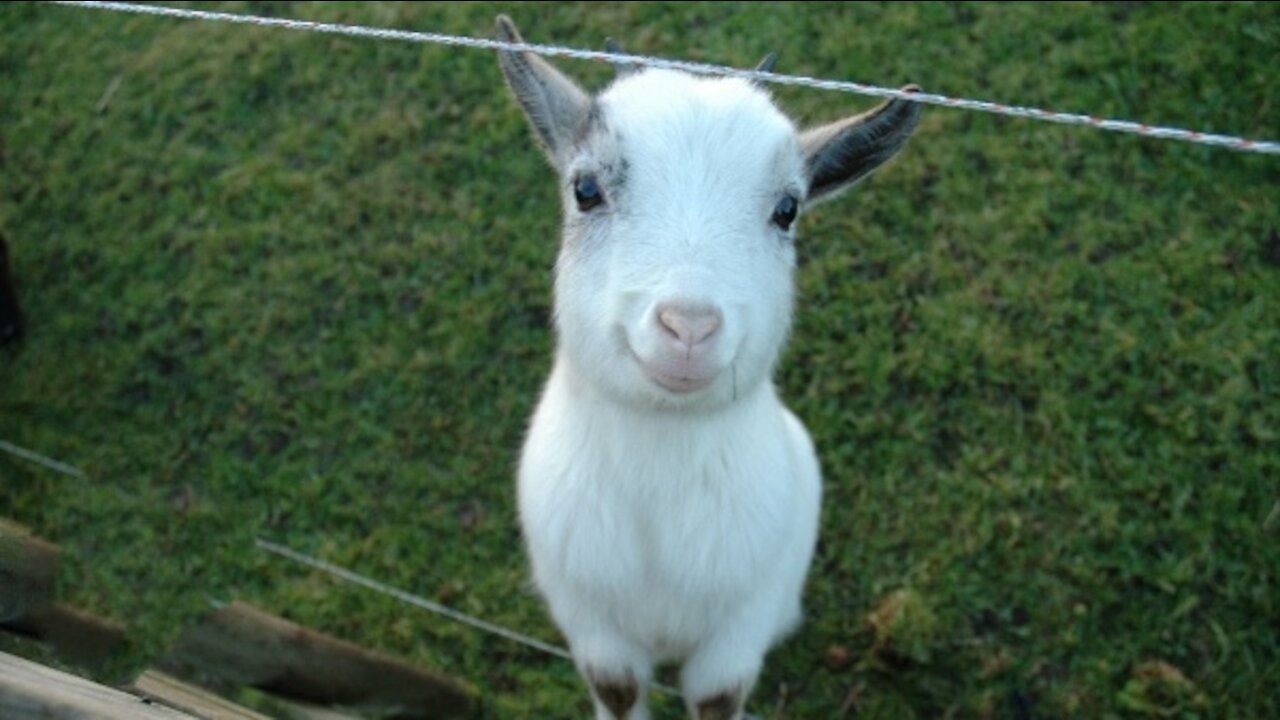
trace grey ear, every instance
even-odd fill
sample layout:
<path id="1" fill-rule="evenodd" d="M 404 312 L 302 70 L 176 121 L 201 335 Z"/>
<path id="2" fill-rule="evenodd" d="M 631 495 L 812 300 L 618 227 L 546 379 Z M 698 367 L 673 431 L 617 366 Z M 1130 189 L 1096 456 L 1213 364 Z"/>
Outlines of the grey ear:
<path id="1" fill-rule="evenodd" d="M 812 202 L 831 197 L 861 180 L 894 155 L 903 147 L 917 125 L 921 112 L 921 104 L 894 98 L 866 113 L 806 131 L 800 137 L 809 183 L 808 201 Z M 908 92 L 919 92 L 918 86 L 908 85 L 901 89 Z"/>
<path id="2" fill-rule="evenodd" d="M 590 97 L 571 80 L 537 55 L 526 52 L 499 51 L 499 62 L 508 84 L 524 110 L 553 164 L 558 168 L 564 165 L 568 151 L 583 131 L 588 120 L 591 104 Z M 518 43 L 524 42 L 512 20 L 505 15 L 498 15 L 496 22 L 496 35 L 499 40 Z"/>

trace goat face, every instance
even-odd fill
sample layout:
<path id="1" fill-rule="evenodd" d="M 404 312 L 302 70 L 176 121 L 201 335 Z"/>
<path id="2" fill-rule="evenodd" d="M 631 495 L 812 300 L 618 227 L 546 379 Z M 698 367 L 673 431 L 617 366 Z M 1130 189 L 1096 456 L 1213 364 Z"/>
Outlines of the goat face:
<path id="1" fill-rule="evenodd" d="M 852 184 L 898 151 L 914 127 L 919 112 L 913 103 L 891 101 L 874 112 L 801 134 L 761 88 L 741 79 L 710 79 L 659 69 L 626 72 L 601 94 L 593 98 L 545 61 L 529 53 L 501 52 L 503 70 L 560 177 L 564 203 L 564 237 L 557 268 L 555 314 L 563 359 L 605 393 L 626 404 L 660 408 L 718 407 L 766 382 L 788 334 L 792 309 L 795 224 L 799 210 Z M 521 41 L 510 20 L 499 18 L 499 38 Z"/>
<path id="2" fill-rule="evenodd" d="M 561 346 L 572 363 L 598 387 L 627 402 L 665 406 L 725 403 L 766 379 L 787 334 L 792 303 L 793 219 L 806 185 L 798 140 L 792 125 L 761 92 L 740 80 L 707 80 L 665 71 L 648 71 L 625 76 L 595 100 L 581 138 L 566 158 L 562 172 L 565 226 L 556 285 L 556 317 Z"/>

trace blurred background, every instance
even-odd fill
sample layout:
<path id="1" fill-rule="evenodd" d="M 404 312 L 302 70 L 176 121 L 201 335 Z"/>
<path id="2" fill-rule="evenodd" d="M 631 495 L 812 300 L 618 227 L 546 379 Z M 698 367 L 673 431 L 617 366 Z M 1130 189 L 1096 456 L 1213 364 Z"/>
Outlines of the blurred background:
<path id="1" fill-rule="evenodd" d="M 0 439 L 79 467 L 77 479 L 0 452 L 0 514 L 63 546 L 58 597 L 129 625 L 130 645 L 106 678 L 143 666 L 218 601 L 239 599 L 319 630 L 466 680 L 482 698 L 476 718 L 586 718 L 587 696 L 569 663 L 473 630 L 254 549 L 254 537 L 270 539 L 553 643 L 562 643 L 531 588 L 514 512 L 513 475 L 522 433 L 551 360 L 550 283 L 560 224 L 556 185 L 489 52 L 9 2 L 0 11 L 0 223 L 26 321 L 25 338 L 0 348 Z M 807 624 L 770 656 L 751 709 L 768 718 L 1280 717 L 1280 444 L 1280 158 L 930 107 L 910 145 L 889 168 L 801 221 L 797 323 L 776 382 L 813 434 L 826 472 L 822 539 L 807 589 Z M 1280 6 L 1274 4 L 284 3 L 175 3 L 180 6 L 489 37 L 495 13 L 509 12 L 529 40 L 598 49 L 612 35 L 630 51 L 749 67 L 775 49 L 780 71 L 885 85 L 1273 140 L 1280 139 Z M 804 125 L 830 121 L 875 104 L 856 95 L 777 87 L 774 97 Z M 612 77 L 605 64 L 565 61 L 558 65 L 594 89 Z M 51 661 L 38 646 L 0 636 L 0 649 Z M 684 717 L 678 700 L 655 698 L 656 718 Z"/>

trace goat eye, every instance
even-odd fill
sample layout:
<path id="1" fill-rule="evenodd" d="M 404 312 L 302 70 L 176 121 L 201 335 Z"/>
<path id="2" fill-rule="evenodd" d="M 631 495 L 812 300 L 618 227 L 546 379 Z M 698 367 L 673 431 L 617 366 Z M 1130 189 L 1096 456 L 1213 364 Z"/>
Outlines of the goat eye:
<path id="1" fill-rule="evenodd" d="M 774 224 L 784 231 L 788 230 L 796 218 L 798 211 L 798 201 L 793 197 L 789 195 L 784 197 L 779 201 L 774 210 L 771 219 Z"/>
<path id="2" fill-rule="evenodd" d="M 603 203 L 604 199 L 601 189 L 594 174 L 583 174 L 576 179 L 574 185 L 574 194 L 579 210 L 585 212 Z"/>

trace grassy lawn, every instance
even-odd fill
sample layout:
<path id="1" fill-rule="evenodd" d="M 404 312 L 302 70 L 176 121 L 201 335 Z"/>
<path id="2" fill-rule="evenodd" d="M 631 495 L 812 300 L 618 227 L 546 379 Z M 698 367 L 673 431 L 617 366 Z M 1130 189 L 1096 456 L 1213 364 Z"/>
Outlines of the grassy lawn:
<path id="1" fill-rule="evenodd" d="M 550 360 L 550 277 L 560 222 L 553 180 L 489 52 L 9 3 L 0 8 L 0 230 L 9 240 L 30 327 L 24 346 L 0 351 L 0 437 L 83 468 L 84 482 L 0 454 L 0 513 L 66 546 L 63 598 L 133 625 L 138 640 L 125 664 L 137 668 L 220 599 L 239 598 L 306 624 L 468 679 L 484 695 L 483 718 L 586 718 L 586 694 L 569 665 L 260 553 L 251 541 L 261 535 L 546 640 L 561 642 L 530 587 L 513 507 L 515 453 Z M 891 168 L 802 221 L 797 328 L 776 381 L 813 433 L 825 468 L 826 507 L 802 631 L 771 655 L 751 707 L 769 718 L 1280 717 L 1280 158 L 929 108 L 913 142 Z M 611 34 L 631 50 L 748 66 L 776 48 L 781 71 L 863 81 L 1271 139 L 1280 138 L 1280 5 L 1270 3 L 1037 5 L 345 3 L 199 3 L 195 6 L 488 37 L 496 11 L 510 12 L 531 40 L 597 47 Z M 778 88 L 780 103 L 813 124 L 871 105 L 866 97 Z M 609 79 L 606 66 L 561 63 L 593 88 Z M 682 717 L 678 702 L 658 700 L 658 719 Z"/>

